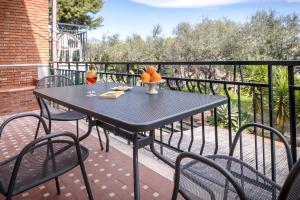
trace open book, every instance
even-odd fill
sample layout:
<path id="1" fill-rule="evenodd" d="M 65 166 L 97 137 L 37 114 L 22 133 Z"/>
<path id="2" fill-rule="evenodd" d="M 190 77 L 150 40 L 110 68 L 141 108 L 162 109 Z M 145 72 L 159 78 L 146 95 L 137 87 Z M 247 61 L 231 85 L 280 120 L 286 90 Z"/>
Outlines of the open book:
<path id="1" fill-rule="evenodd" d="M 100 95 L 100 98 L 115 99 L 119 97 L 124 94 L 124 91 L 111 91 L 104 93 Z"/>

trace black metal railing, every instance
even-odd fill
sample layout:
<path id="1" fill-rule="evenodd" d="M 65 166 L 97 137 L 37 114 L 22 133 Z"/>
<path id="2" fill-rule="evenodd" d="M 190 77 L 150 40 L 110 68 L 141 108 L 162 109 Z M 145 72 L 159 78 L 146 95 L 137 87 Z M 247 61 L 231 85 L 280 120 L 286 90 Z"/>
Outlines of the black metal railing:
<path id="1" fill-rule="evenodd" d="M 57 47 L 57 59 L 60 61 L 81 61 L 85 60 L 87 45 L 87 31 L 88 27 L 83 25 L 70 24 L 66 23 L 58 23 L 57 26 L 57 39 L 56 43 Z M 53 60 L 52 49 L 52 39 L 53 39 L 51 35 L 52 31 L 50 26 L 49 45 L 49 53 L 51 60 Z"/>
<path id="2" fill-rule="evenodd" d="M 140 69 L 148 65 L 155 65 L 165 81 L 161 89 L 168 89 L 181 91 L 223 95 L 227 97 L 228 101 L 226 106 L 202 113 L 169 125 L 160 128 L 157 132 L 156 141 L 162 155 L 171 149 L 177 152 L 188 151 L 197 152 L 201 154 L 214 153 L 224 153 L 228 152 L 237 128 L 248 122 L 255 122 L 268 125 L 276 128 L 283 132 L 290 142 L 294 163 L 297 159 L 297 120 L 300 116 L 300 110 L 296 100 L 300 89 L 300 85 L 296 85 L 298 82 L 298 68 L 300 65 L 300 61 L 214 61 L 212 62 L 61 62 L 51 63 L 51 72 L 57 74 L 64 75 L 74 80 L 76 84 L 85 84 L 85 78 L 89 65 L 94 65 L 97 67 L 100 81 L 109 81 L 133 85 L 139 85 Z M 278 98 L 274 103 L 274 95 L 278 86 L 273 86 L 276 81 L 275 73 L 280 69 L 287 70 L 287 94 L 288 102 L 284 107 L 288 112 L 288 120 L 283 118 L 283 124 L 280 128 L 278 125 L 278 117 L 274 111 L 278 104 Z M 256 81 L 256 77 L 252 77 L 246 74 L 247 70 L 253 67 L 267 70 L 263 81 Z M 274 165 L 276 147 L 275 142 L 277 140 L 270 135 L 270 144 L 271 164 Z M 263 140 L 268 136 L 263 130 L 259 133 Z M 256 129 L 255 132 L 255 148 L 258 148 L 257 138 Z M 267 152 L 264 145 L 262 155 Z M 208 143 L 209 139 L 213 141 L 212 146 Z M 272 167 L 272 174 L 276 173 Z M 267 166 L 265 162 L 263 166 Z"/>

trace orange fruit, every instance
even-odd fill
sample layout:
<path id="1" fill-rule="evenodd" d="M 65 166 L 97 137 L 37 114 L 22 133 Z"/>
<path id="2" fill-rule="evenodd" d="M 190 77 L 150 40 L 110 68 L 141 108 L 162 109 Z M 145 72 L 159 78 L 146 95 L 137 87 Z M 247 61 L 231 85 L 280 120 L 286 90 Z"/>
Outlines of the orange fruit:
<path id="1" fill-rule="evenodd" d="M 94 69 L 93 69 L 89 71 L 88 77 L 94 77 L 95 76 L 95 72 Z"/>
<path id="2" fill-rule="evenodd" d="M 150 82 L 157 82 L 161 81 L 161 75 L 159 73 L 155 72 L 150 78 Z"/>
<path id="3" fill-rule="evenodd" d="M 150 74 L 151 77 L 155 72 L 156 74 L 156 68 L 153 66 L 148 66 L 146 71 L 149 75 Z"/>
<path id="4" fill-rule="evenodd" d="M 141 80 L 144 82 L 150 82 L 150 76 L 147 72 L 143 72 L 141 75 Z"/>

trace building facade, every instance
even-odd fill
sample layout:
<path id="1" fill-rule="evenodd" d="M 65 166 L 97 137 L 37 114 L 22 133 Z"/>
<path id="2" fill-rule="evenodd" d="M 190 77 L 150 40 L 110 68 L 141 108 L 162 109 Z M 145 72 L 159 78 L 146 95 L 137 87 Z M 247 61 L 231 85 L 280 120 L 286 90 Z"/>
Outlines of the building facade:
<path id="1" fill-rule="evenodd" d="M 49 62 L 49 33 L 48 29 L 49 19 L 48 0 L 1 0 L 0 3 L 0 115 L 10 114 L 37 109 L 36 99 L 33 95 L 34 84 L 38 77 L 39 68 L 43 66 L 47 66 Z"/>

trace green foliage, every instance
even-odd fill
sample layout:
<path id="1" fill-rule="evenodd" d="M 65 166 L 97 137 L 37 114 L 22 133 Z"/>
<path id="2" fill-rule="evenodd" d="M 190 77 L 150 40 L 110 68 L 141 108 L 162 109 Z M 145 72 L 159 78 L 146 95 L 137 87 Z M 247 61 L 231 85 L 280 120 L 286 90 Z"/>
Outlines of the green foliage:
<path id="1" fill-rule="evenodd" d="M 102 22 L 104 20 L 100 17 L 96 17 L 95 15 L 99 12 L 103 5 L 103 1 L 101 0 L 58 0 L 58 11 L 57 15 L 58 19 L 58 22 L 64 23 L 68 23 L 82 25 L 86 25 L 91 29 L 97 28 Z"/>
<path id="2" fill-rule="evenodd" d="M 167 37 L 162 34 L 162 27 L 159 25 L 154 26 L 153 30 L 147 38 L 142 38 L 139 34 L 134 34 L 126 39 L 121 41 L 118 36 L 117 44 L 110 46 L 109 43 L 116 35 L 110 36 L 105 36 L 99 43 L 91 45 L 88 52 L 88 60 L 94 60 L 97 56 L 102 57 L 102 54 L 110 55 L 110 61 L 189 61 L 222 60 L 249 60 L 282 59 L 294 59 L 300 55 L 300 40 L 299 36 L 300 30 L 298 15 L 281 15 L 273 11 L 258 11 L 255 15 L 251 16 L 249 21 L 242 24 L 226 19 L 213 20 L 205 19 L 196 24 L 184 23 L 180 23 L 175 27 L 173 35 Z M 205 74 L 205 78 L 212 77 L 215 72 L 213 68 L 208 69 L 203 67 L 196 68 L 192 66 L 191 67 Z M 223 72 L 226 77 L 229 70 L 224 68 Z M 179 75 L 186 76 L 192 76 L 188 73 Z M 194 77 L 199 77 L 198 73 L 193 73 Z"/>
<path id="3" fill-rule="evenodd" d="M 253 65 L 249 65 L 245 67 L 244 68 L 243 75 L 244 81 L 249 82 L 263 83 L 267 83 L 268 81 L 267 73 L 268 71 L 268 67 L 266 65 L 262 66 Z M 251 94 L 250 92 L 249 94 Z"/>
<path id="4" fill-rule="evenodd" d="M 273 10 L 269 11 L 260 11 L 255 14 L 251 19 L 247 27 L 249 34 L 249 41 L 251 40 L 252 49 L 251 47 L 249 53 L 256 57 L 260 58 L 269 59 L 293 59 L 293 55 L 299 50 L 296 44 L 299 44 L 299 37 L 296 36 L 299 34 L 299 20 L 297 14 L 287 15 L 280 15 Z"/>
<path id="5" fill-rule="evenodd" d="M 288 78 L 288 74 L 286 69 L 277 69 L 275 74 L 274 85 L 274 91 L 273 95 L 274 99 L 274 108 L 276 119 L 276 124 L 280 126 L 282 130 L 282 133 L 284 130 L 284 126 L 285 122 L 289 119 L 289 100 L 288 93 L 289 95 Z"/>
<path id="6" fill-rule="evenodd" d="M 249 65 L 245 67 L 243 73 L 243 79 L 245 82 L 260 83 L 268 83 L 268 75 L 267 77 L 268 71 L 268 66 L 265 65 L 263 66 Z M 265 90 L 261 90 L 257 88 L 256 87 L 254 91 L 251 87 L 246 87 L 242 89 L 242 93 L 247 96 L 249 97 L 253 97 L 254 95 L 256 105 L 255 106 L 257 112 L 259 112 L 261 109 L 261 103 L 260 105 L 261 98 L 260 94 L 262 91 L 263 95 L 264 98 L 265 94 Z M 253 102 L 250 107 L 251 110 L 253 107 Z M 266 101 L 268 100 L 266 99 L 265 99 Z"/>
<path id="7" fill-rule="evenodd" d="M 281 130 L 281 132 L 284 132 L 284 128 L 286 124 L 289 119 L 289 97 L 288 76 L 287 69 L 279 67 L 273 67 L 273 96 L 274 106 L 275 120 L 276 124 Z M 248 82 L 264 83 L 268 82 L 267 76 L 268 72 L 267 66 L 247 66 L 247 67 L 244 73 L 244 80 Z M 258 113 L 262 108 L 260 108 L 260 92 L 256 87 L 255 94 L 256 109 Z M 253 95 L 253 90 L 249 87 L 243 89 L 243 94 L 252 97 Z M 263 102 L 267 102 L 269 100 L 265 98 L 268 90 L 263 90 Z M 296 99 L 300 99 L 297 95 L 296 95 Z M 252 109 L 252 103 L 250 109 Z M 297 77 L 296 80 L 297 82 Z"/>
<path id="8" fill-rule="evenodd" d="M 226 103 L 225 105 L 219 106 L 217 110 L 217 123 L 219 127 L 224 128 L 228 128 L 228 123 L 229 119 L 228 112 L 228 106 Z M 231 120 L 230 120 L 232 128 L 233 131 L 237 131 L 239 127 L 239 123 L 238 108 L 236 104 L 232 104 L 231 107 Z M 244 111 L 241 111 L 241 117 L 240 115 L 241 121 L 241 125 L 243 125 L 251 122 L 252 120 L 251 115 Z M 214 117 L 212 116 L 206 117 L 209 124 L 213 125 L 215 124 Z"/>

